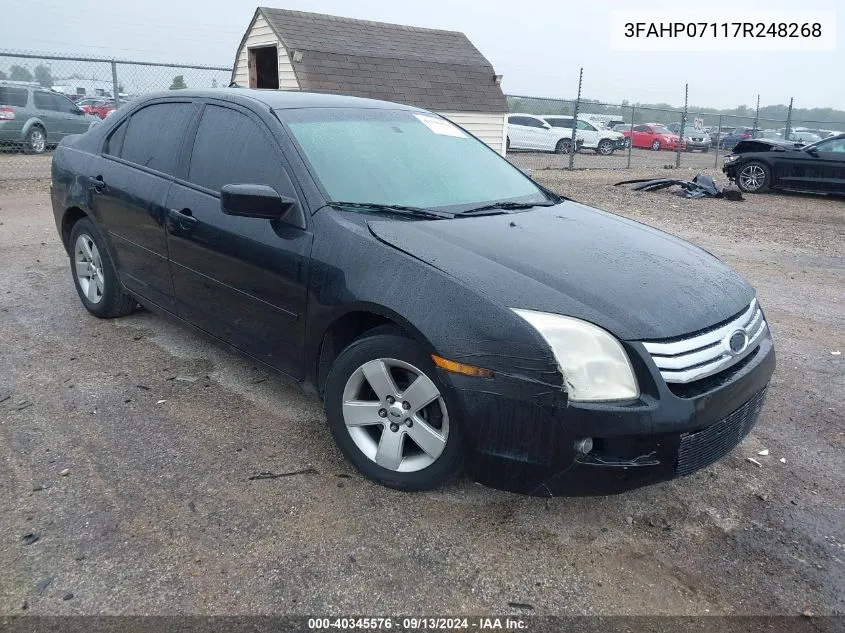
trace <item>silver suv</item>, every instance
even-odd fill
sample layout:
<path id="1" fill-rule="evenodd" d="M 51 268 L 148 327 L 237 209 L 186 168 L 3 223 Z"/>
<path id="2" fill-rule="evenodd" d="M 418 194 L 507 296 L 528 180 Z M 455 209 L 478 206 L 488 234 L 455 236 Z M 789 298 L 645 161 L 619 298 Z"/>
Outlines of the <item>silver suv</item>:
<path id="1" fill-rule="evenodd" d="M 48 147 L 55 146 L 66 136 L 85 132 L 92 126 L 100 122 L 99 118 L 86 114 L 68 98 L 57 92 L 42 88 L 37 84 L 25 82 L 0 81 L 0 145 L 10 146 L 23 146 L 25 150 L 31 153 L 43 153 Z"/>

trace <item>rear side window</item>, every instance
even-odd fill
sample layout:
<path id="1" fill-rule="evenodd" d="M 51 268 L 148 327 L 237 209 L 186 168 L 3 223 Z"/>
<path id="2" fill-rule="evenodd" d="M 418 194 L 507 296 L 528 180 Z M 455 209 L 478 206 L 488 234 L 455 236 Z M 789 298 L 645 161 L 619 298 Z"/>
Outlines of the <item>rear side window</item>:
<path id="1" fill-rule="evenodd" d="M 28 91 L 25 89 L 6 86 L 0 86 L 0 105 L 16 107 L 24 107 L 27 105 L 28 97 Z"/>
<path id="2" fill-rule="evenodd" d="M 119 156 L 125 160 L 173 176 L 177 165 L 185 131 L 193 114 L 193 105 L 189 103 L 163 103 L 145 107 L 133 114 L 128 122 Z"/>
<path id="3" fill-rule="evenodd" d="M 254 120 L 238 111 L 208 104 L 205 109 L 196 136 L 187 180 L 196 185 L 218 192 L 227 184 L 259 184 L 273 186 L 283 195 L 293 195 L 294 191 L 281 163 L 280 154 L 269 134 Z"/>

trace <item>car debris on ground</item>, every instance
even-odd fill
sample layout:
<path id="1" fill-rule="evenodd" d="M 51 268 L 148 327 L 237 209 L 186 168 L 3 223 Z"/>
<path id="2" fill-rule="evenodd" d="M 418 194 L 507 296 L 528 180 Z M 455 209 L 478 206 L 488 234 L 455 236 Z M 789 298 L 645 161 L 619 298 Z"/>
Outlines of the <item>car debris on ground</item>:
<path id="1" fill-rule="evenodd" d="M 705 198 L 723 198 L 734 201 L 740 201 L 745 200 L 739 190 L 719 188 L 711 177 L 703 174 L 698 174 L 691 180 L 686 180 L 671 178 L 639 179 L 628 180 L 615 183 L 614 186 L 629 184 L 635 184 L 631 189 L 635 191 L 656 191 L 678 185 L 683 190 L 677 194 L 683 197 L 692 199 Z"/>

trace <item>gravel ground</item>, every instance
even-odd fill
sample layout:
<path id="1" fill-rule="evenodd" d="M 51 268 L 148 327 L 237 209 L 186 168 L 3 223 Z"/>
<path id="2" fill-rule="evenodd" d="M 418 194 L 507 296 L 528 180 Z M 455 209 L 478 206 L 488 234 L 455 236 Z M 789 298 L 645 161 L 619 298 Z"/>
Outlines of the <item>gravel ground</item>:
<path id="1" fill-rule="evenodd" d="M 319 402 L 298 387 L 145 311 L 115 321 L 100 321 L 86 314 L 73 290 L 67 259 L 56 237 L 45 182 L 0 183 L 0 469 L 0 614 L 225 614 L 318 613 L 711 614 L 845 613 L 844 356 L 830 353 L 845 348 L 845 207 L 841 200 L 777 195 L 751 197 L 745 202 L 680 199 L 669 192 L 635 193 L 609 185 L 620 178 L 667 174 L 656 172 L 545 171 L 536 177 L 573 198 L 640 220 L 694 241 L 727 261 L 755 285 L 775 335 L 779 364 L 760 422 L 743 444 L 721 462 L 693 476 L 614 497 L 540 500 L 491 490 L 462 479 L 441 490 L 422 494 L 401 494 L 367 482 L 342 460 L 328 433 Z M 264 481 L 249 478 L 264 471 L 301 473 Z"/>

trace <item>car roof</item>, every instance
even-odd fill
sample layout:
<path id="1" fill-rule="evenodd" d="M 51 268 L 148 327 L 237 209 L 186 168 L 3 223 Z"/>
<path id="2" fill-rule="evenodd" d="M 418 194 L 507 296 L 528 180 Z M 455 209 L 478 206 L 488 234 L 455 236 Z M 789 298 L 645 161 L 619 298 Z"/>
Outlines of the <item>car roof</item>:
<path id="1" fill-rule="evenodd" d="M 342 108 L 399 109 L 422 112 L 426 110 L 412 106 L 391 102 L 351 96 L 283 90 L 264 90 L 240 88 L 217 88 L 201 90 L 190 89 L 156 92 L 134 100 L 138 102 L 168 97 L 222 99 L 245 105 L 249 102 L 262 104 L 272 109 Z"/>
<path id="2" fill-rule="evenodd" d="M 507 114 L 508 117 L 515 116 L 520 116 L 536 118 L 543 118 L 542 115 L 541 115 L 526 113 L 511 112 Z"/>

